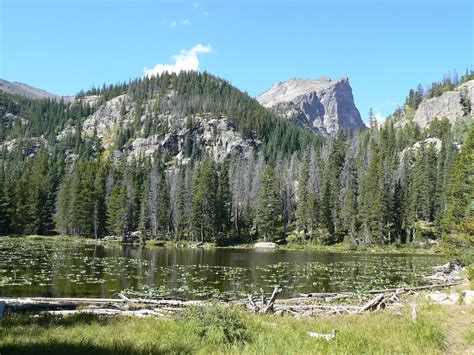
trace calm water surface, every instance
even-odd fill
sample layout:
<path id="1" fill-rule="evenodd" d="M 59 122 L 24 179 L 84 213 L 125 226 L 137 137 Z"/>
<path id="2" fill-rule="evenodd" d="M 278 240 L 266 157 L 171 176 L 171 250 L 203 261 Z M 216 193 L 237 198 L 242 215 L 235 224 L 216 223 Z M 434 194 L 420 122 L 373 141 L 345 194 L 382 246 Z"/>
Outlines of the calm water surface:
<path id="1" fill-rule="evenodd" d="M 187 298 L 229 297 L 242 297 L 250 291 L 258 291 L 261 287 L 270 292 L 275 284 L 283 286 L 285 297 L 294 296 L 301 292 L 339 291 L 346 290 L 356 291 L 405 285 L 419 285 L 424 283 L 422 275 L 430 272 L 431 267 L 442 263 L 443 259 L 439 256 L 347 254 L 314 251 L 292 250 L 259 251 L 246 249 L 199 249 L 177 248 L 152 248 L 133 246 L 111 246 L 42 241 L 29 241 L 3 237 L 0 241 L 0 296 L 75 296 L 112 297 L 117 293 L 126 289 L 130 295 L 151 296 L 177 296 Z"/>

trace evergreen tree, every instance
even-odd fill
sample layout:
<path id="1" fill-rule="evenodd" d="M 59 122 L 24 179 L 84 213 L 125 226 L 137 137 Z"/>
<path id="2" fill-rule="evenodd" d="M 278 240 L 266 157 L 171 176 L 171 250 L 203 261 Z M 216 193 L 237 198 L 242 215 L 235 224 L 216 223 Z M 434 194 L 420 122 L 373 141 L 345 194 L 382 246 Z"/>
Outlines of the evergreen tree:
<path id="1" fill-rule="evenodd" d="M 198 165 L 195 172 L 193 180 L 193 187 L 191 201 L 190 227 L 193 235 L 197 240 L 202 241 L 209 237 L 214 238 L 216 230 L 216 204 L 217 176 L 213 162 L 209 160 L 205 160 Z"/>
<path id="2" fill-rule="evenodd" d="M 264 242 L 268 240 L 273 241 L 275 238 L 276 228 L 280 217 L 277 213 L 278 209 L 277 202 L 278 204 L 278 197 L 275 184 L 276 179 L 274 169 L 268 165 L 263 170 L 260 180 L 259 200 L 257 212 L 257 221 L 258 227 L 264 238 Z"/>
<path id="3" fill-rule="evenodd" d="M 127 191 L 125 185 L 116 184 L 114 187 L 107 203 L 107 227 L 109 232 L 117 236 L 124 237 L 129 233 L 128 227 L 127 204 Z"/>

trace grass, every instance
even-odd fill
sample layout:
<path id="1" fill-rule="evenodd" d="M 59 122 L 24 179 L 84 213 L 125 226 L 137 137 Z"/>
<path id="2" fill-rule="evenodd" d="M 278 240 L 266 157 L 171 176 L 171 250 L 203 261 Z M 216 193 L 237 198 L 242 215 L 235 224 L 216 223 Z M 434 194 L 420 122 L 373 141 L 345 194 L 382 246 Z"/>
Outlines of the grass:
<path id="1" fill-rule="evenodd" d="M 25 317 L 8 317 L 0 321 L 0 351 L 1 355 L 14 354 L 130 354 L 194 353 L 200 354 L 223 353 L 294 354 L 339 353 L 348 354 L 369 353 L 436 353 L 445 350 L 446 330 L 444 321 L 449 313 L 441 306 L 423 305 L 418 308 L 418 320 L 412 323 L 409 308 L 404 309 L 399 315 L 388 312 L 378 312 L 359 315 L 344 315 L 326 318 L 301 318 L 253 315 L 242 310 L 217 306 L 203 310 L 191 309 L 174 318 L 158 320 L 150 318 L 143 319 L 121 317 L 107 318 L 83 314 L 64 318 L 56 316 L 41 316 L 33 319 Z M 338 330 L 336 338 L 330 341 L 312 338 L 307 335 L 307 331 L 329 333 L 334 328 Z M 465 337 L 472 339 L 472 332 Z"/>

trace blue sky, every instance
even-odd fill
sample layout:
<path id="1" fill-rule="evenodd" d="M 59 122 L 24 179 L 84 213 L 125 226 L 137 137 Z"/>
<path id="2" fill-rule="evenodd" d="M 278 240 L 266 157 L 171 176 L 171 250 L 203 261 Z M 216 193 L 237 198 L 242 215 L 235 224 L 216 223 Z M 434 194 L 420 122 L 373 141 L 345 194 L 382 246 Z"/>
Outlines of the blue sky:
<path id="1" fill-rule="evenodd" d="M 241 1 L 223 0 L 219 1 L 83 0 L 0 0 L 0 77 L 12 81 L 20 81 L 62 95 L 69 95 L 102 83 L 113 83 L 144 75 L 145 68 L 153 69 L 158 64 L 178 65 L 208 71 L 226 79 L 251 95 L 257 95 L 275 82 L 295 77 L 312 78 L 349 76 L 356 104 L 365 120 L 370 107 L 382 115 L 387 115 L 403 102 L 408 90 L 419 83 L 426 84 L 439 80 L 449 71 L 463 72 L 473 64 L 473 1 L 450 0 L 376 1 Z"/>

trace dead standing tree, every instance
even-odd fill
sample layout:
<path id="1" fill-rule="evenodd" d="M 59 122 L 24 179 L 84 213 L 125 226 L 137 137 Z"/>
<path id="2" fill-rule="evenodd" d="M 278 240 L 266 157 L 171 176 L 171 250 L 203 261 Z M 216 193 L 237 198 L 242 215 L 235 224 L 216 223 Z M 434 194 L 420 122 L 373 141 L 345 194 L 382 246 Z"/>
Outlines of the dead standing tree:
<path id="1" fill-rule="evenodd" d="M 248 308 L 260 314 L 265 314 L 271 312 L 273 312 L 274 308 L 274 304 L 277 296 L 283 289 L 279 286 L 275 286 L 272 294 L 269 300 L 267 302 L 266 296 L 263 289 L 260 289 L 261 293 L 261 298 L 260 303 L 255 301 L 252 293 L 248 294 L 248 299 L 247 308 Z"/>

